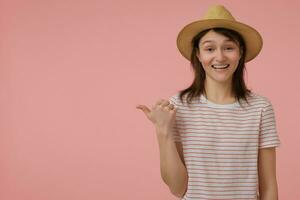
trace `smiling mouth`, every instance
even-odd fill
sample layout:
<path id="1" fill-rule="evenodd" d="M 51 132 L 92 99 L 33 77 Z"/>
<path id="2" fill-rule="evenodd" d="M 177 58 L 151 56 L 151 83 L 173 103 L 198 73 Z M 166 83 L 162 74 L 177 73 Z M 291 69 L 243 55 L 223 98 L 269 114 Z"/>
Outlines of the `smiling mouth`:
<path id="1" fill-rule="evenodd" d="M 217 66 L 219 67 L 215 67 L 215 65 L 210 66 L 215 69 L 225 69 L 229 67 L 231 65 L 227 64 L 226 66 L 222 65 L 223 66 L 219 65 Z"/>

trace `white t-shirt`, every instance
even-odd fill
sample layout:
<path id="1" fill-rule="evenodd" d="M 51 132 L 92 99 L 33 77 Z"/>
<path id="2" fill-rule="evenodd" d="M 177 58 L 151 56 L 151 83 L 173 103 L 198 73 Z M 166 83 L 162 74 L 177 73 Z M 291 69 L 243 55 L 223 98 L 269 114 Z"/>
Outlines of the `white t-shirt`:
<path id="1" fill-rule="evenodd" d="M 188 188 L 182 200 L 198 200 L 241 199 L 254 200 L 258 199 L 258 151 L 260 148 L 275 147 L 280 147 L 280 142 L 276 128 L 275 116 L 272 104 L 266 97 L 253 93 L 248 99 L 249 105 L 242 100 L 243 109 L 238 102 L 230 104 L 216 104 L 208 100 L 202 95 L 197 100 L 193 100 L 189 107 L 185 104 L 180 103 L 179 92 L 169 98 L 169 102 L 177 107 L 174 141 L 182 143 L 184 159 L 188 173 Z"/>

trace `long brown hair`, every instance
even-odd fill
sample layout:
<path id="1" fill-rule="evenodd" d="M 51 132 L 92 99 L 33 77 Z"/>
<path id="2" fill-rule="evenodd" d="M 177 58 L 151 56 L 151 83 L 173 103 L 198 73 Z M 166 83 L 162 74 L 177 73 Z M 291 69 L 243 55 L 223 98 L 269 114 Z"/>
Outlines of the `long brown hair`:
<path id="1" fill-rule="evenodd" d="M 205 72 L 201 63 L 198 59 L 197 54 L 199 51 L 199 41 L 208 31 L 212 30 L 225 36 L 231 39 L 239 45 L 239 49 L 241 54 L 241 57 L 237 68 L 233 75 L 232 82 L 232 89 L 236 98 L 242 107 L 240 100 L 243 99 L 248 103 L 247 96 L 251 94 L 251 90 L 247 89 L 244 79 L 244 71 L 246 70 L 245 65 L 245 59 L 246 49 L 243 37 L 236 31 L 224 28 L 212 28 L 200 32 L 193 38 L 192 43 L 193 48 L 192 52 L 190 65 L 193 69 L 194 73 L 194 79 L 192 84 L 188 88 L 179 91 L 180 100 L 183 104 L 183 96 L 187 94 L 187 103 L 190 104 L 193 98 L 200 97 L 201 93 L 206 95 L 206 93 L 204 85 L 206 76 Z"/>

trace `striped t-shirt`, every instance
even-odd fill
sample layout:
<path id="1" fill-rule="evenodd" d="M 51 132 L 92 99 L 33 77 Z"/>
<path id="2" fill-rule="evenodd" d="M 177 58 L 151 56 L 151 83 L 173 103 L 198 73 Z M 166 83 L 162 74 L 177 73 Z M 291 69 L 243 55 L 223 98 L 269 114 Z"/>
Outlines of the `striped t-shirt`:
<path id="1" fill-rule="evenodd" d="M 192 101 L 188 108 L 186 103 L 182 104 L 179 98 L 179 92 L 178 92 L 169 98 L 169 102 L 177 107 L 174 141 L 182 143 L 184 159 L 188 174 L 188 185 L 187 190 L 182 200 L 217 200 L 221 199 L 258 200 L 258 151 L 260 148 L 275 147 L 279 147 L 281 143 L 277 134 L 274 111 L 271 102 L 265 97 L 252 92 L 248 99 L 249 104 L 242 100 L 242 108 L 237 101 L 231 104 L 216 104 L 210 101 L 203 95 Z"/>

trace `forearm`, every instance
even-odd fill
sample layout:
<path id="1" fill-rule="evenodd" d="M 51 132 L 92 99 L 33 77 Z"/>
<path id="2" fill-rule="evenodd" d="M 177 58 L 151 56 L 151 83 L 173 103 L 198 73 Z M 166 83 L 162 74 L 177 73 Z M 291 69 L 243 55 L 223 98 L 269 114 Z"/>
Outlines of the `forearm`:
<path id="1" fill-rule="evenodd" d="M 183 196 L 186 190 L 188 178 L 187 171 L 181 159 L 177 150 L 176 145 L 172 138 L 167 136 L 159 131 L 157 131 L 157 136 L 159 145 L 160 155 L 160 164 L 161 176 L 164 181 L 169 187 L 170 191 L 175 195 L 179 197 Z"/>
<path id="2" fill-rule="evenodd" d="M 278 200 L 278 190 L 276 185 L 275 185 L 271 187 L 268 187 L 270 188 L 260 190 L 260 200 Z"/>

